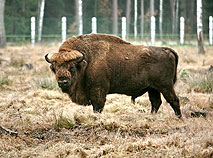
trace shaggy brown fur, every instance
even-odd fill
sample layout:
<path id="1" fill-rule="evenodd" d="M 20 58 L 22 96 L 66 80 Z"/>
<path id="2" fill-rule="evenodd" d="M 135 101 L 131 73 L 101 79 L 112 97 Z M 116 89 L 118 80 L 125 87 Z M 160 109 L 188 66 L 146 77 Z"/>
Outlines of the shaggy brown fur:
<path id="1" fill-rule="evenodd" d="M 179 100 L 176 95 L 173 87 L 176 80 L 176 75 L 178 60 L 178 54 L 173 50 L 166 47 L 154 47 L 139 45 L 133 45 L 116 36 L 101 34 L 91 34 L 87 35 L 83 35 L 67 39 L 59 48 L 59 52 L 53 55 L 50 60 L 52 64 L 51 68 L 56 75 L 56 78 L 63 92 L 68 93 L 73 102 L 80 104 L 92 104 L 94 111 L 102 112 L 106 99 L 106 95 L 112 93 L 126 94 L 132 97 L 133 102 L 136 97 L 140 96 L 147 92 L 149 93 L 149 97 L 152 105 L 152 112 L 157 112 L 161 104 L 160 92 L 170 104 L 178 117 L 181 117 L 181 114 L 179 104 Z M 84 60 L 83 60 L 82 54 L 86 54 Z M 77 59 L 82 57 L 81 63 Z"/>

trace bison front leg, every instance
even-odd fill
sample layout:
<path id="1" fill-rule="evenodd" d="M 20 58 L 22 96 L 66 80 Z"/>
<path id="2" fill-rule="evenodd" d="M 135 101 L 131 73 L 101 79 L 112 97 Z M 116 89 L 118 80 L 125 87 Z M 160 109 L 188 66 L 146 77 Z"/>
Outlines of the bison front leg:
<path id="1" fill-rule="evenodd" d="M 90 97 L 91 103 L 93 107 L 93 111 L 96 112 L 97 112 L 101 113 L 104 107 L 104 106 L 106 99 L 106 93 L 104 89 L 100 88 L 92 88 L 90 91 Z"/>

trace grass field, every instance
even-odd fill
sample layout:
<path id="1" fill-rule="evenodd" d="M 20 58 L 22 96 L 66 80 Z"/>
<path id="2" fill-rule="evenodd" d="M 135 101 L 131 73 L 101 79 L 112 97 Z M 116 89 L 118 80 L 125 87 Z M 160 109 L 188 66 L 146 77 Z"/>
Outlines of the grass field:
<path id="1" fill-rule="evenodd" d="M 172 109 L 164 99 L 158 114 L 150 115 L 150 104 L 147 93 L 136 99 L 136 105 L 132 104 L 129 96 L 115 94 L 107 96 L 107 100 L 103 112 L 100 114 L 93 113 L 91 106 L 81 106 L 71 102 L 68 96 L 60 91 L 55 80 L 55 76 L 49 71 L 49 66 L 44 59 L 44 54 L 57 52 L 58 46 L 47 45 L 49 46 L 9 46 L 4 49 L 0 49 L 0 125 L 6 128 L 18 133 L 17 137 L 0 130 L 0 157 L 61 157 L 83 157 L 81 158 L 92 157 L 96 158 L 101 157 L 153 157 L 170 157 L 181 158 L 185 157 L 196 158 L 209 158 L 213 157 L 213 72 L 210 68 L 213 63 L 213 47 L 205 47 L 206 55 L 201 55 L 197 54 L 197 48 L 188 46 L 180 47 L 176 46 L 172 48 L 179 53 L 178 80 L 175 86 L 176 91 L 181 103 L 181 110 L 183 114 L 183 121 L 176 118 Z"/>

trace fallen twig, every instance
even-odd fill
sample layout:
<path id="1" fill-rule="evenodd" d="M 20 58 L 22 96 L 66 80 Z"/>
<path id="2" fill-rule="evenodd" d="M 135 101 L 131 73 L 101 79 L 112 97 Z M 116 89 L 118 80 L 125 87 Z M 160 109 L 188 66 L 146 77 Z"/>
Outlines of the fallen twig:
<path id="1" fill-rule="evenodd" d="M 18 132 L 15 132 L 8 129 L 2 126 L 0 126 L 0 131 L 5 132 L 3 133 L 10 134 L 12 136 L 16 136 L 17 137 L 18 136 Z"/>

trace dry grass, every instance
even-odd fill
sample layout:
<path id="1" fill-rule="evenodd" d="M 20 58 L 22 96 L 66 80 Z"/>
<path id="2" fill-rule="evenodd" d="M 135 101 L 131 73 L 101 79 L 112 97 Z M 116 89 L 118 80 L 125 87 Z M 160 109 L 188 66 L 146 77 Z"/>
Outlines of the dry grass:
<path id="1" fill-rule="evenodd" d="M 162 105 L 158 113 L 154 115 L 150 115 L 150 105 L 147 94 L 136 99 L 136 105 L 131 104 L 129 96 L 115 94 L 108 95 L 104 110 L 102 114 L 96 114 L 92 112 L 92 106 L 83 107 L 72 103 L 68 97 L 59 90 L 55 81 L 54 76 L 50 71 L 48 66 L 43 59 L 44 54 L 48 52 L 52 53 L 58 50 L 58 46 L 39 46 L 33 47 L 29 46 L 17 47 L 8 47 L 4 49 L 0 49 L 1 57 L 7 61 L 1 63 L 0 68 L 0 118 L 1 122 L 0 125 L 19 133 L 18 137 L 12 136 L 4 133 L 0 131 L 0 157 L 95 157 L 175 157 L 208 158 L 213 157 L 213 94 L 212 90 L 213 82 L 212 72 L 208 72 L 208 68 L 213 64 L 213 47 L 206 47 L 206 55 L 197 55 L 197 48 L 191 47 L 173 47 L 179 53 L 180 59 L 178 70 L 179 79 L 175 87 L 181 102 L 181 108 L 183 115 L 183 121 L 176 118 L 172 109 L 164 100 Z M 30 63 L 33 67 L 29 67 Z"/>

